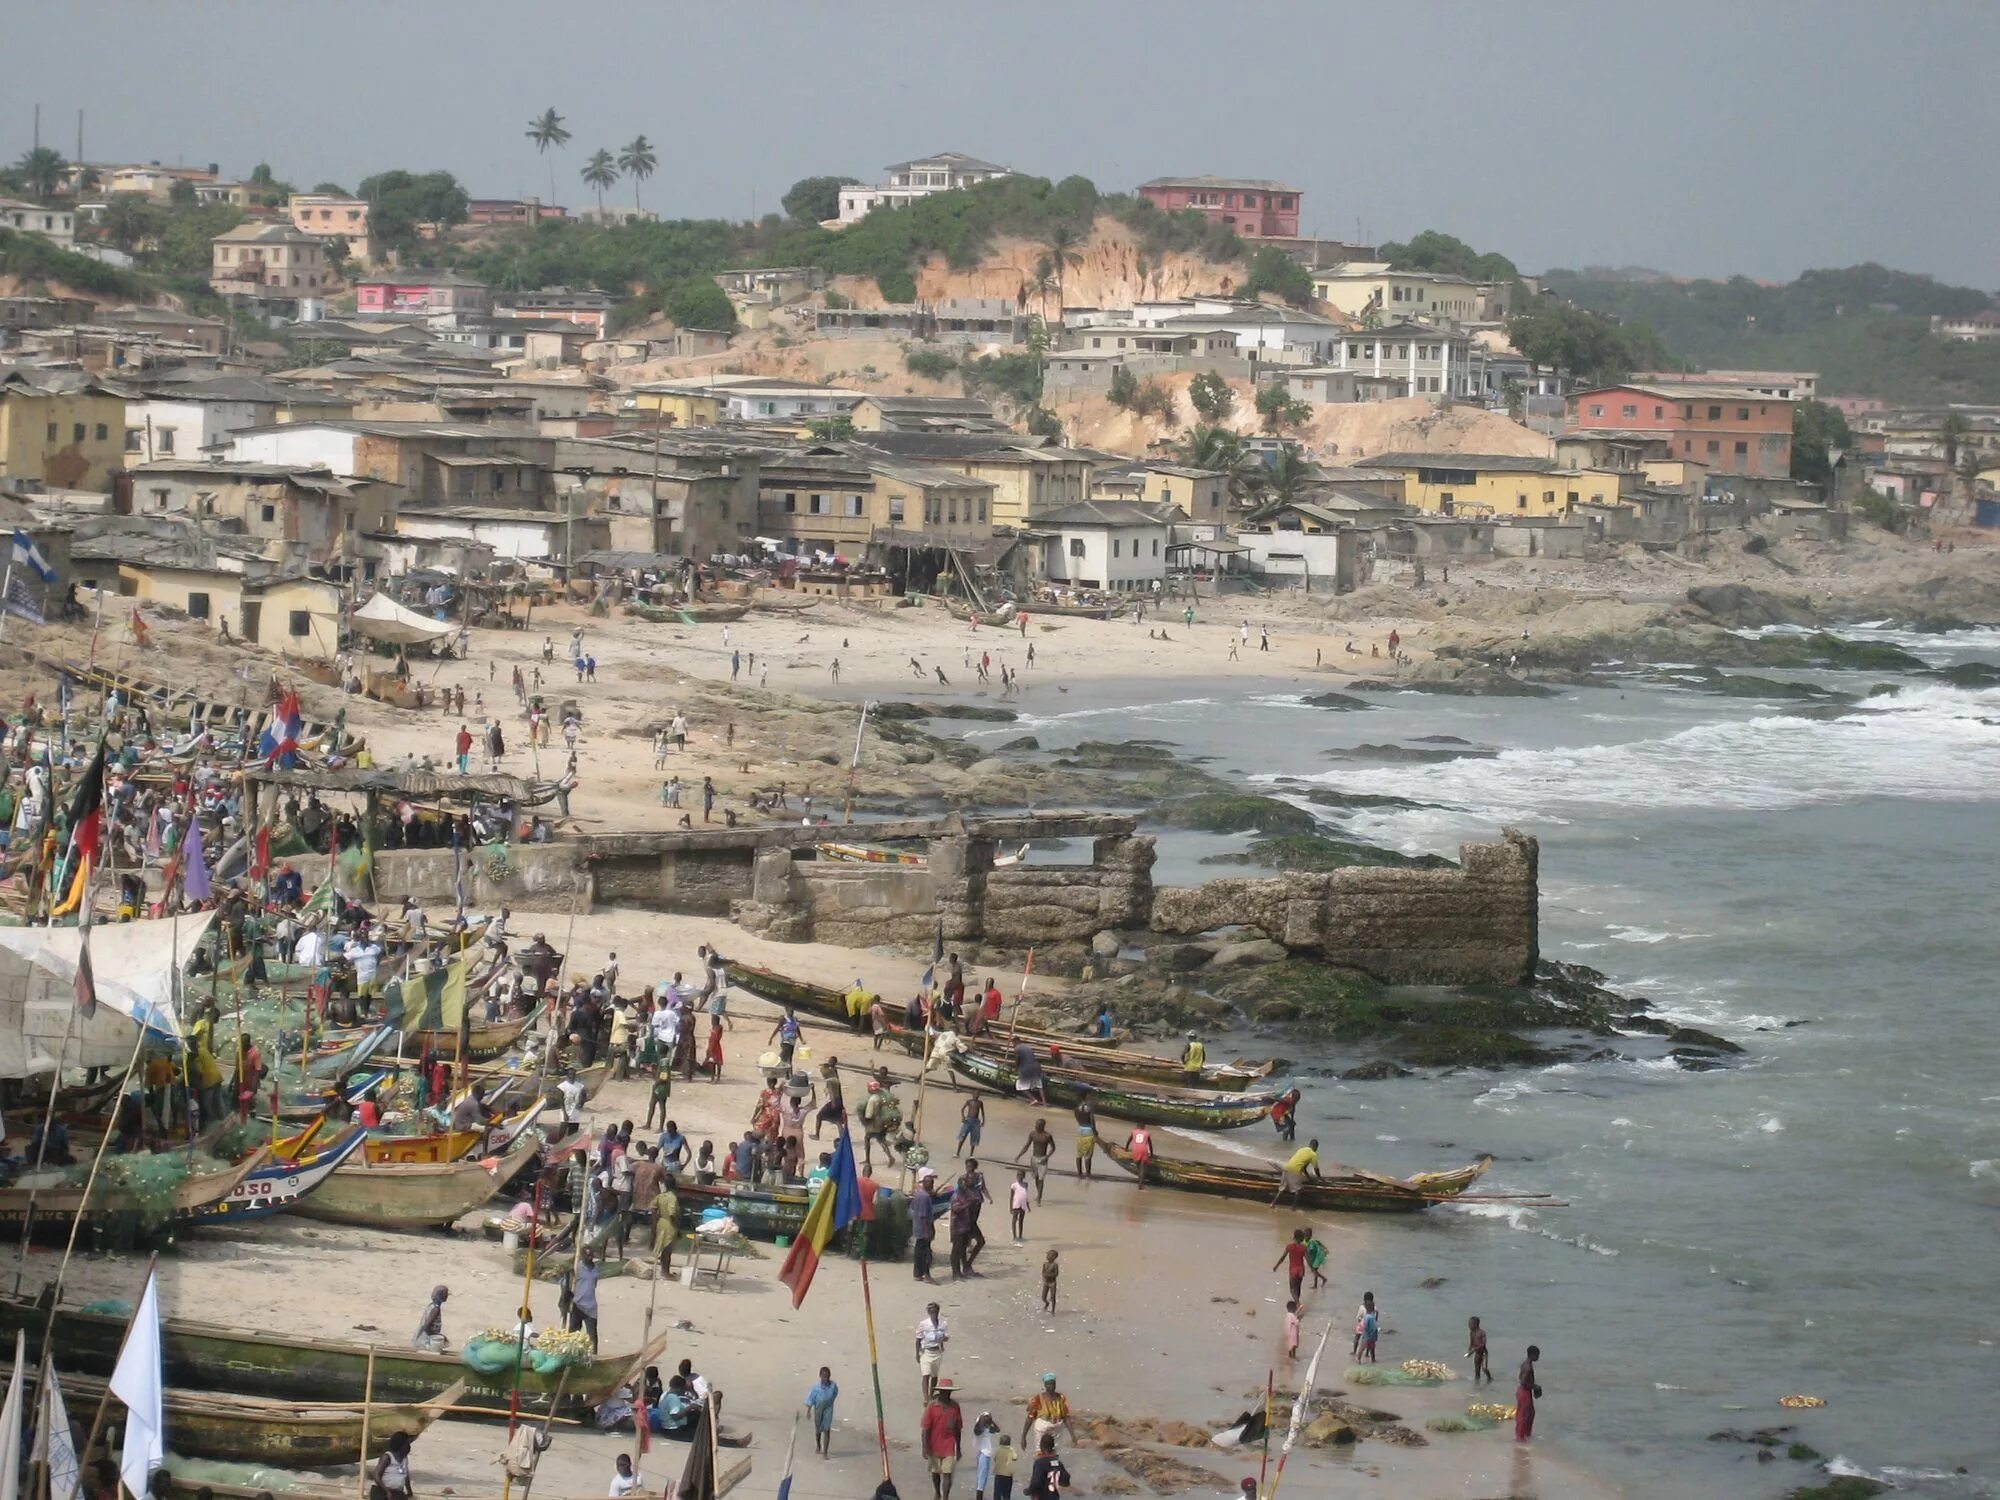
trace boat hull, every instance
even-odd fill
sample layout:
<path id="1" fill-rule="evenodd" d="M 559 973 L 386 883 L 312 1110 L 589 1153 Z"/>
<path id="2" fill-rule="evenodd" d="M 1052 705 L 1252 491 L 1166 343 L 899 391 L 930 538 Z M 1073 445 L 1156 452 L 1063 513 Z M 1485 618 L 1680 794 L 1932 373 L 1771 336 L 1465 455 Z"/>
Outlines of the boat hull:
<path id="1" fill-rule="evenodd" d="M 1491 1168 L 1492 1157 L 1484 1157 L 1468 1167 L 1399 1179 L 1368 1174 L 1337 1174 L 1319 1182 L 1307 1182 L 1299 1192 L 1300 1208 L 1342 1212 L 1417 1212 L 1457 1196 Z M 1253 1168 L 1157 1157 L 1148 1164 L 1145 1181 L 1186 1191 L 1267 1203 L 1278 1193 L 1281 1178 L 1278 1168 Z M 1136 1177 L 1137 1165 L 1126 1148 L 1104 1141 L 1105 1152 Z"/>
<path id="2" fill-rule="evenodd" d="M 223 1198 L 195 1212 L 188 1221 L 191 1228 L 253 1221 L 291 1209 L 324 1184 L 364 1143 L 366 1134 L 358 1126 L 349 1128 L 318 1149 L 291 1159 L 274 1160 L 256 1168 Z"/>
<path id="3" fill-rule="evenodd" d="M 380 1456 L 398 1431 L 417 1437 L 435 1421 L 462 1391 L 462 1382 L 433 1390 L 427 1404 L 374 1402 L 366 1416 L 360 1407 L 317 1406 L 255 1396 L 168 1388 L 164 1398 L 167 1446 L 176 1454 L 188 1458 L 288 1468 L 329 1468 L 356 1463 L 361 1455 L 365 1423 L 368 1459 Z M 65 1376 L 66 1392 L 80 1402 L 97 1403 L 104 1395 L 104 1381 Z"/>
<path id="4" fill-rule="evenodd" d="M 1044 1073 L 1044 1095 L 1051 1104 L 1074 1107 L 1087 1094 L 1099 1116 L 1140 1123 L 1210 1130 L 1243 1128 L 1267 1116 L 1279 1093 L 1212 1095 L 1142 1091 L 1088 1081 L 1075 1074 Z M 983 1054 L 954 1051 L 949 1061 L 953 1069 L 968 1079 L 1010 1096 L 1017 1092 L 1014 1066 Z"/>
<path id="5" fill-rule="evenodd" d="M 447 1226 L 489 1200 L 526 1165 L 541 1143 L 531 1135 L 491 1169 L 478 1162 L 375 1164 L 351 1158 L 309 1197 L 295 1205 L 293 1212 L 324 1222 L 382 1229 L 414 1230 Z"/>

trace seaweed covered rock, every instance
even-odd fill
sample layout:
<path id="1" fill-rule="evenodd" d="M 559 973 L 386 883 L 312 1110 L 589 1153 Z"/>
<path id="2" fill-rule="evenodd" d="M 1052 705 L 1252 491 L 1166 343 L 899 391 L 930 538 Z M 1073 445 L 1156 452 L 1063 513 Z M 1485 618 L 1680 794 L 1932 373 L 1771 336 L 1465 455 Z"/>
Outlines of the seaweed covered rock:
<path id="1" fill-rule="evenodd" d="M 1173 827 L 1220 833 L 1257 832 L 1268 836 L 1312 834 L 1319 828 L 1318 819 L 1310 812 L 1273 798 L 1245 793 L 1211 792 L 1183 798 L 1158 807 L 1148 815 L 1149 820 Z"/>
<path id="2" fill-rule="evenodd" d="M 1258 865 L 1285 871 L 1324 871 L 1357 866 L 1405 868 L 1450 868 L 1453 862 L 1435 854 L 1412 855 L 1322 833 L 1309 833 L 1257 838 L 1243 851 L 1207 856 L 1202 864 Z"/>

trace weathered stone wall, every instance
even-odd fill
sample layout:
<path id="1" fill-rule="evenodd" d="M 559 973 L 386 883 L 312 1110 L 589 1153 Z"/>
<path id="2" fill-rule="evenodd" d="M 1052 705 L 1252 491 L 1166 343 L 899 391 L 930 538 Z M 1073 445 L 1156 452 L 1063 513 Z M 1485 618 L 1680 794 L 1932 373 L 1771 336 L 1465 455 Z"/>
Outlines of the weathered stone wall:
<path id="1" fill-rule="evenodd" d="M 1360 867 L 1315 874 L 1294 873 L 1263 879 L 1223 879 L 1192 889 L 1157 890 L 1152 904 L 1151 927 L 1155 932 L 1186 935 L 1233 925 L 1251 926 L 1288 949 L 1361 970 L 1388 983 L 1522 983 L 1532 976 L 1538 957 L 1538 846 L 1533 839 L 1508 829 L 1500 842 L 1463 845 L 1458 869 L 1392 869 Z"/>
<path id="2" fill-rule="evenodd" d="M 488 911 L 502 904 L 544 911 L 567 911 L 579 898 L 588 910 L 592 876 L 581 867 L 575 845 L 514 845 L 507 849 L 506 875 L 496 879 L 483 849 L 467 852 L 463 865 L 467 906 Z M 457 867 L 451 849 L 378 850 L 373 860 L 373 898 L 395 904 L 408 894 L 434 913 L 456 906 Z M 289 857 L 309 892 L 324 879 L 328 860 L 323 854 Z M 348 896 L 369 894 L 343 891 Z"/>
<path id="3" fill-rule="evenodd" d="M 1091 866 L 1038 866 L 1031 863 L 993 870 L 987 876 L 979 937 L 1005 948 L 1047 947 L 1059 943 L 1087 943 L 1099 932 L 1145 927 L 1154 896 L 1150 873 L 1156 856 L 1153 838 L 1133 835 L 1100 838 L 1094 842 Z"/>

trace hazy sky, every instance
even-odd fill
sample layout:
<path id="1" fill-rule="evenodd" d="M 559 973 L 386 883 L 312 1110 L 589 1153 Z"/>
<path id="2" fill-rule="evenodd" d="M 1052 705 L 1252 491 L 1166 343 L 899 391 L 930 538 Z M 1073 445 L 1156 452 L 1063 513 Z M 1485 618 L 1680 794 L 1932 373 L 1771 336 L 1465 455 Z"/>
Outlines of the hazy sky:
<path id="1" fill-rule="evenodd" d="M 1523 265 L 1645 264 L 1684 274 L 1777 277 L 1870 259 L 1987 288 L 2000 287 L 1999 94 L 2000 4 L 1892 0 L 1688 0 L 1657 6 L 1593 3 L 1192 3 L 1182 0 L 887 4 L 786 0 L 763 4 L 529 3 L 525 0 L 352 0 L 329 6 L 100 0 L 64 5 L 27 0 L 6 7 L 0 158 L 26 150 L 38 99 L 44 140 L 72 155 L 80 106 L 88 159 L 209 163 L 241 176 L 261 159 L 302 188 L 395 166 L 451 169 L 476 197 L 547 193 L 547 169 L 522 134 L 529 116 L 553 104 L 576 135 L 556 163 L 563 201 L 589 201 L 577 174 L 589 151 L 648 134 L 662 157 L 645 202 L 671 215 L 739 217 L 769 210 L 797 177 L 836 172 L 874 181 L 884 163 L 953 148 L 1052 178 L 1080 172 L 1108 191 L 1171 172 L 1283 178 L 1304 190 L 1306 230 L 1378 240 L 1440 227 Z"/>

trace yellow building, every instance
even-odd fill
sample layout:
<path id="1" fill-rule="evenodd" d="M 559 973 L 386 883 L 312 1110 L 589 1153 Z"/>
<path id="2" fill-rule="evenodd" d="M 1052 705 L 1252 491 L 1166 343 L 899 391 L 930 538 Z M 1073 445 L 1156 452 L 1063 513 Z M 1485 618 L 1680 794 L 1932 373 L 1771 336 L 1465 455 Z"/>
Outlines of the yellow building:
<path id="1" fill-rule="evenodd" d="M 1561 468 L 1552 459 L 1494 455 L 1398 452 L 1368 458 L 1368 468 L 1403 473 L 1407 503 L 1426 513 L 1472 517 L 1564 516 L 1577 504 L 1620 504 L 1624 484 L 1640 477 L 1628 471 Z"/>
<path id="2" fill-rule="evenodd" d="M 1345 263 L 1314 275 L 1314 296 L 1341 312 L 1375 325 L 1404 321 L 1439 322 L 1470 322 L 1480 317 L 1481 286 L 1467 278 L 1439 273 L 1390 270 L 1385 263 Z"/>
<path id="3" fill-rule="evenodd" d="M 669 424 L 676 427 L 704 427 L 716 425 L 721 419 L 722 400 L 719 394 L 670 387 L 638 387 L 632 393 L 633 407 L 639 411 L 664 413 Z"/>
<path id="4" fill-rule="evenodd" d="M 44 372 L 16 368 L 0 374 L 0 477 L 37 480 L 54 487 L 110 493 L 115 473 L 123 462 L 126 395 L 119 389 L 74 371 Z"/>
<path id="5" fill-rule="evenodd" d="M 1142 484 L 1141 498 L 1147 502 L 1174 505 L 1192 522 L 1219 522 L 1227 519 L 1229 492 L 1228 477 L 1221 472 L 1174 464 L 1156 463 L 1144 466 L 1140 473 Z"/>

